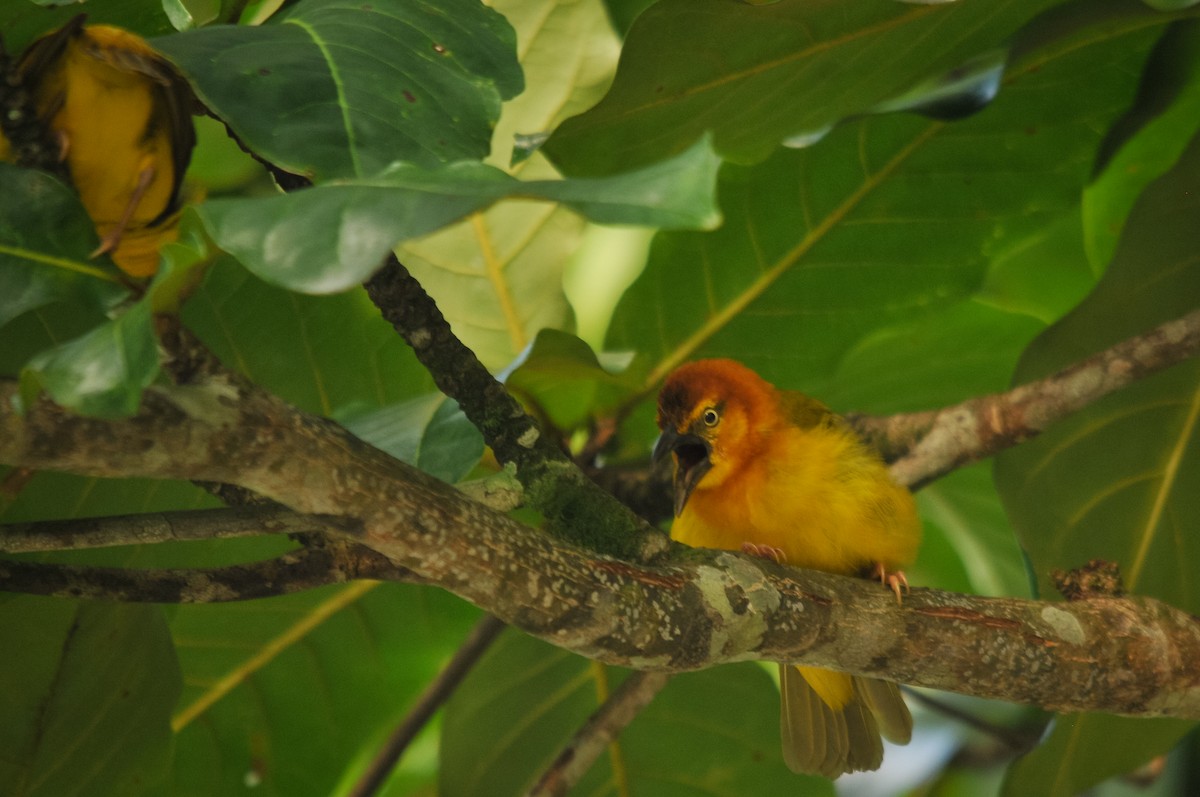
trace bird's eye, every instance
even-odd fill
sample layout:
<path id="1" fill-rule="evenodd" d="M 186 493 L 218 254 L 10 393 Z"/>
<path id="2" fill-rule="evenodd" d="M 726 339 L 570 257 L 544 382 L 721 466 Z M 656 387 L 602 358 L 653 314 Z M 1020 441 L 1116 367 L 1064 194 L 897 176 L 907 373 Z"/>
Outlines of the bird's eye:
<path id="1" fill-rule="evenodd" d="M 716 409 L 711 407 L 705 409 L 701 416 L 704 424 L 709 427 L 713 427 L 716 426 L 720 419 L 720 415 Z"/>

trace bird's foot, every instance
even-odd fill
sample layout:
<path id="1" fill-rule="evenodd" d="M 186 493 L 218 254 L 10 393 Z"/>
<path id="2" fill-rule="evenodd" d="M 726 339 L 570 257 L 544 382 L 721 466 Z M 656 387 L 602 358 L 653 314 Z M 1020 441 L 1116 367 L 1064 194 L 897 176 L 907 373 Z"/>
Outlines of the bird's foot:
<path id="1" fill-rule="evenodd" d="M 769 559 L 779 564 L 785 564 L 785 555 L 782 549 L 767 545 L 762 545 L 750 542 L 743 542 L 741 548 L 744 553 L 760 558 Z"/>
<path id="2" fill-rule="evenodd" d="M 898 605 L 902 603 L 902 591 L 909 591 L 909 585 L 906 576 L 903 571 L 898 570 L 889 573 L 882 562 L 877 562 L 871 572 L 871 577 L 879 579 L 882 584 L 892 590 L 896 597 Z"/>

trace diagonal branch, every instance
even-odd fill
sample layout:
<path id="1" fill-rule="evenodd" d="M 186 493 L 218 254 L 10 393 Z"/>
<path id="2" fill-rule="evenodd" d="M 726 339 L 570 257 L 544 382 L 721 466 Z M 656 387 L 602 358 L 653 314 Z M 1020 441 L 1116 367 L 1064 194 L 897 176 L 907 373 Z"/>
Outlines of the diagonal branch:
<path id="1" fill-rule="evenodd" d="M 1136 381 L 1200 354 L 1200 309 L 1068 366 L 1052 375 L 1002 393 L 976 398 L 939 410 L 877 418 L 860 417 L 854 421 L 856 429 L 893 461 L 892 472 L 899 482 L 916 489 L 961 466 L 992 455 L 1034 437 L 1055 422 Z"/>
<path id="2" fill-rule="evenodd" d="M 467 418 L 478 428 L 499 462 L 514 464 L 528 503 L 547 518 L 551 531 L 572 540 L 617 555 L 647 561 L 667 551 L 667 538 L 589 480 L 568 457 L 558 442 L 550 438 L 456 336 L 431 297 L 393 254 L 382 268 L 364 285 L 369 296 L 430 372 L 440 390 L 459 404 Z M 591 525 L 585 535 L 578 518 L 605 518 L 603 525 Z"/>
<path id="3" fill-rule="evenodd" d="M 379 792 L 407 747 L 433 715 L 447 700 L 505 627 L 504 623 L 489 615 L 481 619 L 434 681 L 429 684 L 407 716 L 393 731 L 348 797 L 369 797 Z"/>
<path id="4" fill-rule="evenodd" d="M 533 635 L 602 662 L 664 672 L 697 669 L 729 661 L 756 659 L 793 662 L 1064 710 L 1200 718 L 1200 621 L 1149 598 L 1101 596 L 1064 603 L 975 597 L 918 589 L 900 606 L 877 584 L 818 572 L 790 569 L 730 552 L 694 550 L 673 563 L 650 567 L 582 550 L 469 500 L 456 490 L 364 444 L 333 423 L 300 412 L 256 387 L 217 377 L 203 384 L 150 388 L 137 415 L 127 419 L 80 418 L 40 399 L 21 417 L 12 408 L 16 382 L 0 379 L 0 462 L 100 476 L 146 476 L 204 479 L 237 484 L 302 512 L 355 518 L 364 531 L 350 537 L 434 584 L 446 588 Z M 604 519 L 579 518 L 580 526 Z"/>
<path id="5" fill-rule="evenodd" d="M 617 736 L 651 701 L 666 685 L 670 678 L 668 673 L 642 671 L 633 673 L 621 685 L 589 718 L 564 747 L 528 793 L 526 797 L 562 797 L 573 787 Z"/>

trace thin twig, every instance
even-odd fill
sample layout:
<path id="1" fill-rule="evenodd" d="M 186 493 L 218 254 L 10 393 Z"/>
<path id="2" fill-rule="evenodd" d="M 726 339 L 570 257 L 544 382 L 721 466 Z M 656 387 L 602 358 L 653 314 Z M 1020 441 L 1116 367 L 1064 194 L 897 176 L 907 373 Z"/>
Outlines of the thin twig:
<path id="1" fill-rule="evenodd" d="M 393 564 L 380 554 L 355 544 L 336 544 L 319 548 L 305 548 L 271 559 L 247 564 L 215 568 L 194 568 L 130 569 L 0 560 L 0 590 L 30 594 L 77 599 L 174 604 L 231 602 L 290 594 L 356 579 L 368 579 L 422 583 L 423 579 L 406 569 Z"/>
<path id="2" fill-rule="evenodd" d="M 1053 423 L 1130 384 L 1200 354 L 1200 309 L 1121 342 L 1041 380 L 1022 385 L 1002 393 L 975 398 L 937 410 L 881 416 L 848 413 L 845 418 L 862 438 L 881 452 L 890 463 L 894 479 L 915 491 L 955 468 L 993 455 L 1037 435 Z M 670 518 L 670 470 L 647 465 L 639 468 L 605 468 L 592 475 L 596 482 L 652 523 Z"/>
<path id="3" fill-rule="evenodd" d="M 507 624 L 491 615 L 487 615 L 479 621 L 441 673 L 427 687 L 408 714 L 389 736 L 355 786 L 349 797 L 369 797 L 378 793 L 411 742 L 434 714 L 450 696 Z"/>
<path id="4" fill-rule="evenodd" d="M 535 785 L 528 793 L 527 797 L 562 797 L 573 787 L 617 736 L 666 685 L 672 675 L 666 673 L 640 671 L 630 675 L 602 706 L 596 710 L 563 748 Z"/>
<path id="5" fill-rule="evenodd" d="M 300 514 L 277 505 L 266 507 L 243 507 L 181 511 L 35 522 L 0 526 L 0 551 L 11 553 L 82 549 L 175 541 L 204 540 L 282 534 L 326 533 L 334 529 L 343 534 L 351 532 L 356 524 L 350 518 Z"/>
<path id="6" fill-rule="evenodd" d="M 1195 357 L 1200 350 L 1200 310 L 1196 310 L 1077 362 L 1048 377 L 1001 393 L 976 398 L 939 410 L 874 419 L 863 417 L 852 419 L 856 429 L 893 460 L 892 472 L 899 482 L 915 490 L 954 469 L 992 455 L 1038 435 L 1055 422 L 1140 379 Z"/>
<path id="7" fill-rule="evenodd" d="M 997 725 L 961 709 L 945 701 L 936 698 L 926 692 L 905 687 L 901 688 L 908 697 L 935 712 L 955 720 L 998 741 L 1014 755 L 1020 755 L 1031 749 L 1038 742 L 1038 735 L 1032 735 Z"/>

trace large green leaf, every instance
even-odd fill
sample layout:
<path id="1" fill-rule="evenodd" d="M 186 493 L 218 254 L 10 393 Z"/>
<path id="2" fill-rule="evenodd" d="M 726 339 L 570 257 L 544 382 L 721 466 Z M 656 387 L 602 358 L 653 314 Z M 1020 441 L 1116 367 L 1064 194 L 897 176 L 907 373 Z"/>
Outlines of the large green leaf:
<path id="1" fill-rule="evenodd" d="M 352 433 L 389 454 L 449 483 L 455 483 L 464 478 L 479 461 L 484 452 L 484 442 L 481 434 L 466 418 L 455 402 L 440 393 L 431 393 L 401 403 L 367 411 L 350 408 L 339 414 L 338 420 Z"/>
<path id="2" fill-rule="evenodd" d="M 991 596 L 1030 597 L 1032 589 L 1026 564 L 1010 523 L 997 498 L 991 474 L 992 463 L 981 463 L 955 471 L 917 493 L 918 508 L 927 528 L 916 566 L 910 575 L 912 583 Z M 956 568 L 946 564 L 928 561 L 939 549 L 950 551 L 962 572 L 963 584 L 946 579 Z M 931 581 L 922 581 L 922 575 L 927 572 Z M 941 565 L 929 571 L 930 565 Z"/>
<path id="3" fill-rule="evenodd" d="M 356 286 L 381 266 L 384 256 L 400 240 L 425 235 L 509 195 L 560 202 L 598 222 L 673 227 L 711 227 L 720 219 L 711 203 L 718 162 L 706 142 L 702 142 L 670 161 L 627 174 L 597 179 L 519 181 L 491 166 L 465 161 L 433 171 L 398 163 L 370 180 L 327 184 L 270 198 L 213 200 L 198 208 L 215 241 L 260 277 L 272 283 L 308 293 L 330 293 Z"/>
<path id="4" fill-rule="evenodd" d="M 262 27 L 214 26 L 154 40 L 153 44 L 176 63 L 191 80 L 201 100 L 257 154 L 284 169 L 316 179 L 371 175 L 396 160 L 428 166 L 485 156 L 503 99 L 520 92 L 523 78 L 515 59 L 513 31 L 504 18 L 474 0 L 423 1 L 379 0 L 368 4 L 339 0 L 305 0 Z"/>
<path id="5" fill-rule="evenodd" d="M 87 254 L 99 244 L 93 225 L 73 191 L 50 175 L 0 162 L 0 329 L 21 314 L 56 301 L 69 302 L 95 311 L 104 309 L 128 292 L 119 283 L 116 269 L 107 261 L 90 261 Z"/>
<path id="6" fill-rule="evenodd" d="M 615 373 L 603 367 L 597 355 L 578 337 L 556 330 L 543 330 L 526 351 L 521 354 L 503 378 L 508 390 L 533 407 L 535 414 L 547 421 L 557 430 L 568 432 L 584 425 L 590 417 L 610 412 L 636 389 L 636 383 L 627 376 Z"/>
<path id="7" fill-rule="evenodd" d="M 949 123 L 893 114 L 845 124 L 816 145 L 801 151 L 780 151 L 758 167 L 725 166 L 719 188 L 726 224 L 714 233 L 662 233 L 656 239 L 646 271 L 626 295 L 615 316 L 609 347 L 641 351 L 648 371 L 643 387 L 650 392 L 670 369 L 689 358 L 717 353 L 742 359 L 776 383 L 811 391 L 824 386 L 848 351 L 865 336 L 920 318 L 936 319 L 982 289 L 1000 259 L 1013 260 L 1015 249 L 1035 243 L 1078 212 L 1078 199 L 1104 128 L 1124 107 L 1154 33 L 1111 27 L 1089 45 L 1060 48 L 1029 56 L 991 106 L 966 121 Z M 1078 232 L 1074 244 L 1043 269 L 1088 274 Z M 869 378 L 887 378 L 879 368 Z M 1072 280 L 1076 293 L 1085 281 Z"/>
<path id="8" fill-rule="evenodd" d="M 1200 610 L 1194 575 L 1200 562 L 1200 539 L 1183 531 L 1200 525 L 1200 508 L 1194 489 L 1200 478 L 1200 361 L 1192 360 L 1107 397 L 1001 457 L 996 470 L 998 487 L 1045 593 L 1051 594 L 1050 569 L 1076 567 L 1095 557 L 1119 563 L 1129 591 L 1154 596 L 1194 613 Z M 1151 184 L 1131 211 L 1112 263 L 1094 292 L 1078 308 L 1043 334 L 1027 351 L 1017 372 L 1018 382 L 1043 376 L 1100 348 L 1196 308 L 1200 294 L 1200 264 L 1194 256 L 1200 245 L 1200 137 L 1196 137 L 1172 170 Z M 1008 794 L 1021 794 L 1030 783 L 1055 783 L 1054 794 L 1071 795 L 1113 773 L 1113 760 L 1130 767 L 1164 751 L 1188 726 L 1182 723 L 1142 722 L 1085 716 L 1062 721 L 1048 742 L 1014 768 L 1007 785 Z M 1111 740 L 1118 738 L 1124 745 L 1117 759 Z"/>
<path id="9" fill-rule="evenodd" d="M 456 333 L 489 368 L 498 371 L 512 360 L 542 328 L 572 329 L 571 311 L 563 294 L 562 275 L 590 224 L 560 204 L 503 201 L 429 236 L 401 243 L 396 253 L 436 301 Z M 615 67 L 619 46 L 599 0 L 499 0 L 491 5 L 506 16 L 517 32 L 519 57 L 526 74 L 526 90 L 504 106 L 488 162 L 526 180 L 555 178 L 559 175 L 540 153 L 513 165 L 515 135 L 551 129 L 567 116 L 593 104 L 607 87 Z"/>
<path id="10" fill-rule="evenodd" d="M 478 616 L 478 611 L 437 589 L 358 582 L 291 596 L 229 605 L 181 607 L 171 624 L 185 678 L 185 689 L 173 722 L 178 737 L 171 795 L 269 795 L 273 797 L 326 797 L 344 775 L 351 774 L 376 751 L 372 746 L 402 715 Z"/>
<path id="11" fill-rule="evenodd" d="M 264 283 L 229 258 L 218 262 L 209 272 L 203 284 L 184 308 L 183 319 L 227 365 L 304 410 L 330 416 L 345 407 L 375 408 L 393 404 L 431 391 L 434 387 L 427 371 L 417 362 L 410 349 L 382 317 L 361 288 L 334 295 L 313 297 L 293 293 Z"/>
<path id="12" fill-rule="evenodd" d="M 8 654 L 0 656 L 0 716 L 0 790 L 12 797 L 80 797 L 105 794 L 142 794 L 160 784 L 167 770 L 171 748 L 169 716 L 180 689 L 179 667 L 158 607 L 76 602 L 42 598 L 9 596 L 0 601 L 0 637 Z"/>
<path id="13" fill-rule="evenodd" d="M 1100 714 L 1058 716 L 1048 738 L 1032 753 L 1017 762 L 1010 770 L 1000 793 L 1007 797 L 1034 793 L 1051 797 L 1072 797 L 1079 794 L 1091 784 L 1134 770 L 1147 762 L 1149 750 L 1168 751 L 1195 723 L 1178 720 L 1144 720 Z"/>
<path id="14" fill-rule="evenodd" d="M 1083 202 L 1087 250 L 1095 270 L 1102 271 L 1113 254 L 1126 216 L 1143 188 L 1172 166 L 1200 125 L 1200 20 L 1183 20 L 1172 25 L 1163 35 L 1146 66 L 1137 101 L 1109 132 L 1102 153 L 1101 172 L 1085 192 Z"/>
<path id="15" fill-rule="evenodd" d="M 101 2 L 89 2 L 85 9 L 78 3 L 59 3 L 53 0 L 18 0 L 4 4 L 0 11 L 0 31 L 4 31 L 4 43 L 9 53 L 18 54 L 35 38 L 61 26 L 86 9 L 89 24 L 104 24 L 115 25 L 145 36 L 169 33 L 173 29 L 161 3 L 148 3 L 143 0 L 105 0 Z"/>
<path id="16" fill-rule="evenodd" d="M 714 131 L 716 147 L 723 157 L 743 163 L 759 162 L 787 139 L 807 138 L 906 89 L 921 78 L 943 72 L 980 53 L 1001 46 L 1020 26 L 1052 3 L 1002 1 L 983 6 L 969 3 L 918 5 L 899 3 L 846 3 L 839 0 L 787 0 L 767 5 L 721 0 L 661 0 L 640 15 L 629 30 L 614 86 L 601 104 L 559 126 L 545 148 L 568 175 L 612 173 L 678 153 L 706 131 Z"/>
<path id="17" fill-rule="evenodd" d="M 620 736 L 608 755 L 601 757 L 572 793 L 586 795 L 655 794 L 669 797 L 788 793 L 802 787 L 805 794 L 833 794 L 830 782 L 793 775 L 781 762 L 778 731 L 778 693 L 765 669 L 753 663 L 718 668 L 676 677 Z M 599 704 L 598 694 L 607 693 L 625 675 L 515 632 L 508 632 L 496 643 L 447 705 L 442 731 L 441 793 L 458 797 L 506 797 L 524 794 L 574 731 Z M 621 776 L 614 774 L 614 758 L 620 762 Z"/>

